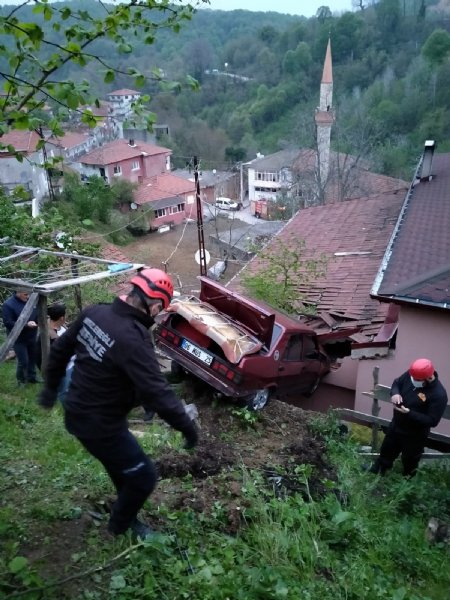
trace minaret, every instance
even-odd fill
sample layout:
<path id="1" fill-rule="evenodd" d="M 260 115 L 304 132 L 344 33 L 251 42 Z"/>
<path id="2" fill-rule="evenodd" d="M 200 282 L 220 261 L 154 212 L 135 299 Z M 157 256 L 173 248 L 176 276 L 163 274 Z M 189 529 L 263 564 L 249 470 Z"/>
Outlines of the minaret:
<path id="1" fill-rule="evenodd" d="M 326 184 L 330 167 L 330 149 L 331 129 L 334 119 L 334 114 L 332 108 L 333 82 L 332 69 L 331 43 L 329 38 L 327 46 L 320 89 L 320 102 L 315 114 L 316 132 L 316 136 L 318 155 L 319 185 L 323 192 L 324 187 Z"/>

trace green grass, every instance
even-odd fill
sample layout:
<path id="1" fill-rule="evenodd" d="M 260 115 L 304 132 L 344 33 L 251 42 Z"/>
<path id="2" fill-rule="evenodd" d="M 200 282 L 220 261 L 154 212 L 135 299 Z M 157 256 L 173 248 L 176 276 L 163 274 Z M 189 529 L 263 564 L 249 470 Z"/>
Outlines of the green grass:
<path id="1" fill-rule="evenodd" d="M 0 551 L 0 598 L 51 599 L 59 598 L 96 599 L 239 600 L 282 599 L 341 600 L 448 600 L 450 585 L 449 547 L 428 544 L 423 537 L 427 521 L 432 515 L 450 521 L 450 471 L 444 462 L 425 465 L 414 480 L 404 480 L 397 471 L 382 479 L 362 473 L 354 441 L 339 436 L 331 419 L 317 419 L 316 432 L 326 440 L 328 457 L 337 472 L 337 480 L 322 482 L 328 492 L 321 497 L 307 498 L 313 470 L 309 465 L 297 465 L 294 472 L 306 492 L 276 497 L 259 472 L 241 466 L 215 477 L 216 498 L 210 515 L 187 508 L 149 502 L 145 510 L 164 523 L 163 532 L 147 543 L 136 544 L 127 536 L 113 541 L 104 535 L 104 526 L 86 525 L 86 510 L 93 500 L 112 494 L 111 484 L 101 468 L 64 429 L 60 407 L 49 413 L 35 406 L 36 386 L 16 389 L 13 363 L 0 364 L 0 459 L 2 476 L 0 483 L 0 536 L 3 541 Z M 181 437 L 166 427 L 153 425 L 152 434 L 141 441 L 147 452 L 157 455 L 169 448 L 181 449 Z M 243 524 L 237 535 L 226 533 L 225 506 L 233 501 Z M 177 494 L 202 488 L 199 482 L 189 477 L 173 482 Z M 240 497 L 231 497 L 228 484 L 231 475 L 239 485 Z M 259 428 L 257 419 L 250 429 Z M 239 416 L 235 427 L 242 427 Z"/>

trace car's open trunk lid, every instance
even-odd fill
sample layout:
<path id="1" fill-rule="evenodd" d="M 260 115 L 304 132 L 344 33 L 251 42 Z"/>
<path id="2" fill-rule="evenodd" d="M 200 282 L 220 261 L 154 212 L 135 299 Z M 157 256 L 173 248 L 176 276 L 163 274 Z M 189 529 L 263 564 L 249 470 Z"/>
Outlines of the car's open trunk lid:
<path id="1" fill-rule="evenodd" d="M 257 305 L 250 299 L 233 292 L 216 282 L 204 277 L 200 277 L 201 285 L 200 300 L 207 303 L 226 315 L 233 321 L 244 326 L 248 330 L 266 347 L 270 349 L 275 318 L 275 314 Z"/>
<path id="2" fill-rule="evenodd" d="M 222 350 L 229 363 L 238 364 L 243 356 L 256 353 L 261 349 L 262 343 L 255 337 L 251 335 L 236 323 L 231 321 L 227 316 L 220 313 L 215 308 L 193 296 L 182 296 L 173 300 L 169 307 L 167 312 L 175 312 L 185 319 L 175 326 L 176 330 L 196 343 L 202 348 L 209 349 L 210 340 L 216 342 Z"/>

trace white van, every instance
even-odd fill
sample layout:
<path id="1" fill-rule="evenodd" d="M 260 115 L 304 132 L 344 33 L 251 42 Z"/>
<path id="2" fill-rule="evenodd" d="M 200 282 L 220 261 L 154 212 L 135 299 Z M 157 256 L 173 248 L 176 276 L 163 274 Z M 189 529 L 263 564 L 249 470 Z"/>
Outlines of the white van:
<path id="1" fill-rule="evenodd" d="M 218 197 L 216 200 L 215 204 L 216 208 L 223 210 L 238 210 L 239 206 L 237 202 L 225 197 Z"/>

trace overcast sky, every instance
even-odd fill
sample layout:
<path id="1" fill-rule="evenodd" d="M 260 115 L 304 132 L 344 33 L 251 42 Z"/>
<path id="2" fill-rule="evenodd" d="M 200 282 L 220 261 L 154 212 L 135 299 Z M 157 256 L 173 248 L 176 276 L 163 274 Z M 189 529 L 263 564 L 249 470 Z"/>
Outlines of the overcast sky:
<path id="1" fill-rule="evenodd" d="M 272 11 L 297 15 L 302 15 L 308 17 L 315 15 L 317 10 L 321 6 L 328 6 L 332 12 L 337 11 L 351 10 L 352 6 L 351 0 L 210 0 L 209 8 L 220 10 L 228 10 L 243 9 L 253 11 Z M 19 4 L 21 0 L 0 0 L 0 5 L 11 4 Z M 195 0 L 190 1 L 195 5 Z M 209 7 L 205 3 L 203 7 Z"/>
<path id="2" fill-rule="evenodd" d="M 272 11 L 297 15 L 303 15 L 307 17 L 315 15 L 317 10 L 321 6 L 328 6 L 332 12 L 337 11 L 351 10 L 352 6 L 351 0 L 255 0 L 210 0 L 209 9 L 226 10 L 243 9 L 253 11 Z"/>
<path id="3" fill-rule="evenodd" d="M 308 17 L 315 15 L 317 10 L 321 6 L 328 6 L 332 12 L 337 11 L 351 10 L 352 6 L 351 0 L 210 0 L 210 5 L 203 4 L 202 7 L 220 10 L 228 10 L 243 9 L 251 11 L 272 11 L 296 15 L 302 15 Z M 11 4 L 18 4 L 23 2 L 23 0 L 0 0 L 0 5 Z M 190 0 L 194 5 L 196 0 Z"/>

